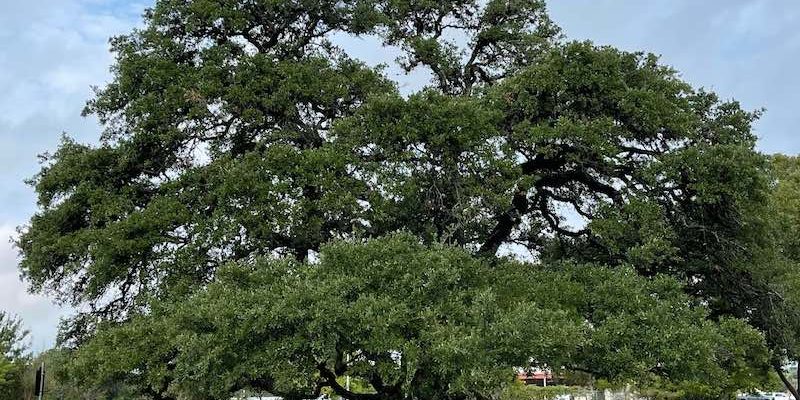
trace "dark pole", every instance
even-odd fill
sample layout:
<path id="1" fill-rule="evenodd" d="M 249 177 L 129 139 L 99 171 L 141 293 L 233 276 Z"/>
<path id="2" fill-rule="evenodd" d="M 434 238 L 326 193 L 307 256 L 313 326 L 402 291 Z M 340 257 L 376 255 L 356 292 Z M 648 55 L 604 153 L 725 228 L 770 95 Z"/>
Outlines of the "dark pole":
<path id="1" fill-rule="evenodd" d="M 38 400 L 42 400 L 45 386 L 45 365 L 43 361 L 40 367 L 36 371 L 35 388 L 34 395 L 38 396 Z"/>
<path id="2" fill-rule="evenodd" d="M 796 387 L 800 387 L 800 359 L 797 360 L 796 378 L 797 380 L 795 388 Z"/>

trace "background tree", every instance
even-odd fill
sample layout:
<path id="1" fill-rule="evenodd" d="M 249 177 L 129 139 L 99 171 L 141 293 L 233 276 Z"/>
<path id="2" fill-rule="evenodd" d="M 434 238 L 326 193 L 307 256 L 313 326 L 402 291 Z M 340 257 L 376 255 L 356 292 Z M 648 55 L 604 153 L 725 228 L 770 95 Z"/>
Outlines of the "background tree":
<path id="1" fill-rule="evenodd" d="M 53 348 L 44 351 L 35 356 L 28 359 L 24 375 L 24 395 L 12 399 L 29 400 L 36 400 L 34 393 L 36 370 L 44 363 L 46 369 L 43 400 L 144 400 L 145 398 L 134 388 L 122 381 L 106 380 L 99 383 L 88 385 L 75 379 L 74 373 L 70 368 L 74 354 L 66 349 Z"/>
<path id="2" fill-rule="evenodd" d="M 795 361 L 800 358 L 800 346 L 797 333 L 800 328 L 800 300 L 797 294 L 800 290 L 800 273 L 798 269 L 800 258 L 798 235 L 800 231 L 800 210 L 798 200 L 800 193 L 800 162 L 797 157 L 776 155 L 771 158 L 772 172 L 774 183 L 767 214 L 763 218 L 772 223 L 770 239 L 776 254 L 770 272 L 770 282 L 779 300 L 774 304 L 770 322 L 771 328 L 768 332 L 780 346 L 775 355 L 777 364 Z M 797 388 L 797 378 L 800 378 L 800 371 L 795 368 L 796 377 L 785 376 L 783 369 L 776 367 L 780 377 L 796 398 L 800 398 Z"/>
<path id="3" fill-rule="evenodd" d="M 222 305 L 207 293 L 242 292 L 224 278 L 232 266 L 253 271 L 254 291 L 259 284 L 277 288 L 259 273 L 283 268 L 284 284 L 308 296 L 317 296 L 275 311 L 272 303 L 258 303 L 271 318 L 297 318 L 311 325 L 327 320 L 304 316 L 302 306 L 324 307 L 328 300 L 338 311 L 355 300 L 330 291 L 322 295 L 291 280 L 296 269 L 310 268 L 325 243 L 343 239 L 356 242 L 404 231 L 424 245 L 460 247 L 478 260 L 506 272 L 501 255 L 513 247 L 543 262 L 525 270 L 555 269 L 552 283 L 582 281 L 558 265 L 593 266 L 632 288 L 607 291 L 607 299 L 632 314 L 619 320 L 617 334 L 558 355 L 522 346 L 517 354 L 493 354 L 483 349 L 474 371 L 508 371 L 508 366 L 534 356 L 541 364 L 590 369 L 599 376 L 623 379 L 636 375 L 612 366 L 622 362 L 643 378 L 683 379 L 678 370 L 665 368 L 659 343 L 638 337 L 632 321 L 643 311 L 623 301 L 631 292 L 681 306 L 657 316 L 674 323 L 676 332 L 698 336 L 693 342 L 703 354 L 716 354 L 706 343 L 727 343 L 731 357 L 710 358 L 719 371 L 699 375 L 718 385 L 716 394 L 753 383 L 745 379 L 729 381 L 721 375 L 752 377 L 763 371 L 764 343 L 778 360 L 787 348 L 790 329 L 772 329 L 785 301 L 768 278 L 782 265 L 768 241 L 770 225 L 761 222 L 771 186 L 766 158 L 755 151 L 751 125 L 759 114 L 694 89 L 654 57 L 590 44 L 562 42 L 541 1 L 159 1 L 146 12 L 144 28 L 112 40 L 114 81 L 99 90 L 84 111 L 98 117 L 105 129 L 98 147 L 65 140 L 32 181 L 39 196 L 39 210 L 20 235 L 21 270 L 35 291 L 55 293 L 60 300 L 88 310 L 73 317 L 62 332 L 65 344 L 80 348 L 102 368 L 84 368 L 88 375 L 124 377 L 154 398 L 198 391 L 207 394 L 249 385 L 285 388 L 287 397 L 313 388 L 330 371 L 330 340 L 320 336 L 319 349 L 300 349 L 278 359 L 287 363 L 282 369 L 262 358 L 262 376 L 249 376 L 236 367 L 248 354 L 232 353 L 227 341 L 244 334 L 268 352 L 273 339 L 286 344 L 299 340 L 291 330 L 276 338 L 250 334 L 256 327 L 225 321 L 243 331 L 226 332 L 200 320 L 165 318 L 207 308 L 217 311 L 203 318 L 223 318 Z M 430 86 L 403 97 L 381 70 L 351 58 L 334 43 L 341 36 L 373 35 L 405 52 L 399 61 L 405 69 L 424 68 L 431 72 Z M 463 379 L 452 371 L 429 372 L 413 385 L 395 376 L 377 376 L 406 384 L 399 393 L 453 398 L 487 393 L 465 384 L 449 392 L 443 383 Z M 203 341 L 208 349 L 217 349 L 221 364 L 208 365 L 227 381 L 202 383 L 186 377 L 206 376 L 191 368 Z M 370 338 L 384 316 L 378 303 L 359 317 L 373 320 L 338 321 Z M 606 326 L 606 313 L 594 313 L 566 300 L 564 306 L 591 326 Z M 382 253 L 336 266 L 341 276 L 381 261 Z M 389 268 L 408 289 L 420 286 L 424 277 Z M 632 352 L 628 359 L 614 359 L 618 348 L 653 346 L 653 353 Z M 360 337 L 345 336 L 343 352 L 359 352 Z M 423 362 L 442 367 L 448 353 L 429 353 Z M 107 348 L 125 349 L 117 361 L 101 359 Z M 518 298 L 550 311 L 545 298 Z M 573 335 L 560 335 L 559 349 L 569 348 Z M 397 354 L 397 348 L 380 347 L 380 359 Z M 739 324 L 742 320 L 761 331 L 766 341 Z M 456 311 L 475 324 L 474 308 Z M 451 288 L 439 297 L 473 295 Z M 308 281 L 327 288 L 334 281 Z M 679 287 L 692 297 L 674 297 Z M 476 290 L 491 284 L 475 280 Z"/>
<path id="4" fill-rule="evenodd" d="M 22 398 L 22 394 L 24 389 L 24 380 L 23 376 L 28 358 L 26 351 L 27 343 L 25 342 L 28 332 L 22 328 L 20 320 L 0 310 L 0 396 L 9 399 Z"/>

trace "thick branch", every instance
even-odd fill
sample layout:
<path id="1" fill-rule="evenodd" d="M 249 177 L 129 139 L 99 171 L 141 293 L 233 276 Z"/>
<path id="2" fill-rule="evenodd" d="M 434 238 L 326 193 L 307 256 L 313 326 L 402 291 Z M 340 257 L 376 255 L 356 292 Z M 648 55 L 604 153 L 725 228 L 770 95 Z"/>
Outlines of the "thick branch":
<path id="1" fill-rule="evenodd" d="M 351 391 L 340 385 L 336 379 L 338 377 L 331 371 L 330 371 L 324 363 L 321 363 L 317 366 L 321 376 L 324 380 L 324 384 L 328 386 L 337 394 L 349 400 L 379 400 L 383 397 L 378 394 L 356 393 Z"/>
<path id="2" fill-rule="evenodd" d="M 479 251 L 480 255 L 490 256 L 495 254 L 500 246 L 510 235 L 512 231 L 519 223 L 523 214 L 527 213 L 530 207 L 526 192 L 522 190 L 518 190 L 513 197 L 511 207 L 503 213 L 497 216 L 497 223 L 495 227 L 484 242 Z"/>
<path id="3" fill-rule="evenodd" d="M 779 377 L 786 387 L 792 394 L 796 400 L 800 400 L 800 394 L 798 391 L 785 375 L 782 369 L 782 366 L 777 362 L 773 362 L 773 366 L 777 373 Z"/>
<path id="4" fill-rule="evenodd" d="M 616 188 L 597 179 L 581 168 L 560 172 L 551 172 L 543 174 L 534 184 L 537 192 L 535 201 L 545 220 L 553 231 L 562 235 L 576 237 L 585 234 L 586 230 L 574 232 L 561 228 L 558 220 L 547 208 L 549 196 L 553 192 L 545 188 L 558 188 L 574 182 L 583 185 L 595 194 L 604 195 L 616 204 L 621 204 L 623 200 L 622 194 Z M 480 255 L 493 255 L 502 243 L 508 239 L 514 229 L 521 221 L 523 215 L 531 210 L 525 193 L 519 190 L 512 199 L 512 206 L 505 212 L 497 216 L 495 226 L 479 250 Z M 527 175 L 541 174 L 542 170 L 554 171 L 564 166 L 566 161 L 563 157 L 551 158 L 537 157 L 522 164 L 523 173 Z M 569 201 L 575 206 L 579 213 L 583 214 L 577 205 L 577 201 Z"/>

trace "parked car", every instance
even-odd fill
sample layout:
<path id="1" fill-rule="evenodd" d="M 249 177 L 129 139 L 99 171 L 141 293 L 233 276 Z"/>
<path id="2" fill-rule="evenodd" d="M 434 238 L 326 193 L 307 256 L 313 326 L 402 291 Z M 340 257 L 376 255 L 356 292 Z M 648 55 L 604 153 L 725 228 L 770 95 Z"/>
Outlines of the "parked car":
<path id="1" fill-rule="evenodd" d="M 737 396 L 737 400 L 789 400 L 792 398 L 785 393 L 779 392 L 757 392 L 759 393 L 747 394 L 742 394 Z"/>

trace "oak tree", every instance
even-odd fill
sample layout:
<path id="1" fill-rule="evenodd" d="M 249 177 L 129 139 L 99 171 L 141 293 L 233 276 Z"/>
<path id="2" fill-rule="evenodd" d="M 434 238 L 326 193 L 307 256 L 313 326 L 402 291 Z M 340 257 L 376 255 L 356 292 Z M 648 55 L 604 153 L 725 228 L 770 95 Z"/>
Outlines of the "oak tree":
<path id="1" fill-rule="evenodd" d="M 777 292 L 765 279 L 772 258 L 758 215 L 771 191 L 767 159 L 756 151 L 751 126 L 759 114 L 692 87 L 652 55 L 563 40 L 540 0 L 436 1 L 369 0 L 159 0 L 145 15 L 145 26 L 112 40 L 114 78 L 89 101 L 84 113 L 97 117 L 105 129 L 98 145 L 83 145 L 66 138 L 32 180 L 40 207 L 18 238 L 22 272 L 33 289 L 83 309 L 63 329 L 64 344 L 78 349 L 77 366 L 91 376 L 123 376 L 154 398 L 219 396 L 243 388 L 263 388 L 293 399 L 306 397 L 326 387 L 347 398 L 482 398 L 495 396 L 514 368 L 534 365 L 578 370 L 613 379 L 692 381 L 676 365 L 698 373 L 712 397 L 749 385 L 783 344 L 769 329 Z M 366 35 L 401 50 L 401 68 L 427 70 L 432 78 L 425 89 L 405 96 L 383 71 L 348 55 L 337 43 Z M 369 381 L 372 393 L 348 392 L 337 380 L 347 374 Z M 530 254 L 537 262 L 513 264 L 502 254 Z"/>

